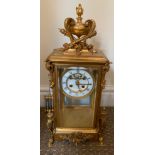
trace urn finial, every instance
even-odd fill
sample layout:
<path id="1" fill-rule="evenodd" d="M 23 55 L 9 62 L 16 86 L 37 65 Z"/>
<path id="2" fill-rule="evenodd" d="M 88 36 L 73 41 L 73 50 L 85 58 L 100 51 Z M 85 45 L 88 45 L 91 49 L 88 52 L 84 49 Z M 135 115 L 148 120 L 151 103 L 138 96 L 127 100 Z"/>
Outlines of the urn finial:
<path id="1" fill-rule="evenodd" d="M 72 18 L 66 18 L 64 22 L 64 29 L 59 29 L 61 33 L 70 38 L 70 43 L 66 43 L 62 46 L 64 46 L 64 51 L 71 51 L 75 50 L 79 55 L 79 52 L 84 51 L 92 52 L 93 50 L 93 45 L 88 45 L 86 42 L 87 39 L 92 37 L 96 35 L 97 34 L 96 30 L 95 32 L 96 24 L 94 20 L 90 19 L 89 19 L 84 22 L 82 22 L 82 17 L 84 9 L 83 9 L 81 4 L 79 4 L 76 8 L 76 13 L 78 17 L 77 18 L 76 17 L 77 21 Z"/>

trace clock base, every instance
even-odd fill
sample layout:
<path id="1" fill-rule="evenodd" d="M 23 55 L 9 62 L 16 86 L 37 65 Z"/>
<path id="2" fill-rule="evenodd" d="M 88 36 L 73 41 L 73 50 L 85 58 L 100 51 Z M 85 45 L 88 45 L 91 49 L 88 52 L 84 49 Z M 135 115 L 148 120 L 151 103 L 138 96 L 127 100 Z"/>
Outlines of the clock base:
<path id="1" fill-rule="evenodd" d="M 80 143 L 84 143 L 88 141 L 94 141 L 98 140 L 101 146 L 102 145 L 104 144 L 104 136 L 103 132 L 105 127 L 106 115 L 105 111 L 103 110 L 102 109 L 98 120 L 97 128 L 55 128 L 55 124 L 53 112 L 54 111 L 48 110 L 47 117 L 48 117 L 47 124 L 48 129 L 50 132 L 51 136 L 48 142 L 48 147 L 52 147 L 52 146 L 54 143 L 54 141 L 64 141 L 64 140 L 69 142 L 70 143 L 75 143 L 73 144 L 78 145 Z"/>

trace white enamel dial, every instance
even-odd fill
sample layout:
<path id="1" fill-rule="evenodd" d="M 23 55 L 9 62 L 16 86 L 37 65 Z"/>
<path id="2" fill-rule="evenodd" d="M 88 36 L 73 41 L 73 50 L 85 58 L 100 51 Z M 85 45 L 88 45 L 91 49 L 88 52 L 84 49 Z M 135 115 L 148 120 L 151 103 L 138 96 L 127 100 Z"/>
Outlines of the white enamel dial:
<path id="1" fill-rule="evenodd" d="M 62 77 L 62 88 L 65 94 L 70 95 L 68 96 L 80 98 L 85 96 L 87 95 L 93 90 L 94 84 L 93 80 L 92 75 L 90 75 L 87 71 L 80 69 L 72 69 L 65 72 L 65 73 Z"/>

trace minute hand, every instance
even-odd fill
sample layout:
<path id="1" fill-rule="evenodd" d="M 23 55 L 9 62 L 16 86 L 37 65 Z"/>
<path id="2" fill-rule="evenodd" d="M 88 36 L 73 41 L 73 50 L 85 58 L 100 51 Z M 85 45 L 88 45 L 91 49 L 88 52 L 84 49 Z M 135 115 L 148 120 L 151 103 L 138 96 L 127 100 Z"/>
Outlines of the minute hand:
<path id="1" fill-rule="evenodd" d="M 76 84 L 79 85 L 93 85 L 91 84 Z"/>

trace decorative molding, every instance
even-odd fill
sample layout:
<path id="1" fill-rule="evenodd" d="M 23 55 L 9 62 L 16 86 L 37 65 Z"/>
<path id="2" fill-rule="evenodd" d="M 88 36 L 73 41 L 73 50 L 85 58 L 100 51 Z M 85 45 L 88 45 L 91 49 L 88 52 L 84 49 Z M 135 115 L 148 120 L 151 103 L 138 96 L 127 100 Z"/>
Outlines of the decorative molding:
<path id="1" fill-rule="evenodd" d="M 101 107 L 102 106 L 114 106 L 114 87 L 111 85 L 105 85 L 105 87 L 102 93 Z M 43 107 L 45 106 L 44 96 L 49 94 L 49 86 L 42 85 L 40 88 L 40 106 Z"/>

